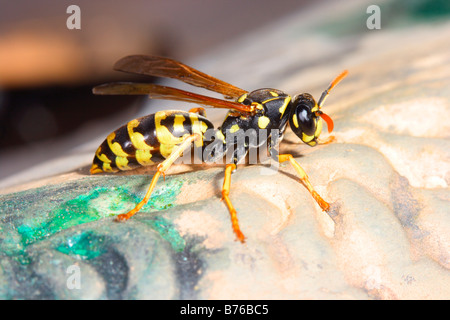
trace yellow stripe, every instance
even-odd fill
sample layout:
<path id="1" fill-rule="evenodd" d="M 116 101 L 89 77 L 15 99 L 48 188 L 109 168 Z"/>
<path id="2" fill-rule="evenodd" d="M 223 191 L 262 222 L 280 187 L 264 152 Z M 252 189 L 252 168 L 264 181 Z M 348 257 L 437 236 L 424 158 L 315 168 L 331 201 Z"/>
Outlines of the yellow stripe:
<path id="1" fill-rule="evenodd" d="M 170 144 L 161 144 L 160 149 L 161 150 L 159 150 L 161 154 L 164 158 L 168 158 L 172 152 L 172 151 L 175 146 L 176 145 Z"/>
<path id="2" fill-rule="evenodd" d="M 255 108 L 259 110 L 263 110 L 264 108 L 262 104 L 256 102 L 252 102 L 252 104 L 250 105 L 255 106 Z"/>
<path id="3" fill-rule="evenodd" d="M 136 149 L 147 150 L 151 150 L 155 149 L 155 148 L 145 143 L 145 139 L 143 135 L 139 132 L 135 132 L 134 129 L 135 128 L 140 124 L 139 120 L 135 119 L 129 122 L 128 122 L 127 126 L 128 134 L 133 145 Z"/>
<path id="4" fill-rule="evenodd" d="M 315 105 L 311 110 L 312 113 L 317 112 L 319 109 L 318 104 L 317 106 L 317 102 Z"/>
<path id="5" fill-rule="evenodd" d="M 240 129 L 238 125 L 236 124 L 234 125 L 230 128 L 230 133 L 234 133 L 238 131 Z"/>
<path id="6" fill-rule="evenodd" d="M 289 95 L 285 100 L 283 104 L 279 109 L 280 115 L 281 113 L 280 118 L 282 117 L 286 109 L 286 108 L 291 100 L 291 98 Z"/>
<path id="7" fill-rule="evenodd" d="M 237 102 L 241 103 L 247 98 L 248 94 L 247 93 L 242 95 L 238 98 Z"/>
<path id="8" fill-rule="evenodd" d="M 152 165 L 155 163 L 151 160 L 152 155 L 150 152 L 150 150 L 143 150 L 139 149 L 137 150 L 135 155 L 138 162 L 140 164 L 144 166 L 147 166 Z"/>
<path id="9" fill-rule="evenodd" d="M 225 143 L 226 141 L 225 137 L 221 131 L 219 130 L 217 130 L 216 133 L 216 137 L 221 140 Z"/>
<path id="10" fill-rule="evenodd" d="M 189 114 L 190 119 L 192 127 L 192 133 L 194 134 L 198 134 L 203 137 L 203 133 L 205 132 L 207 128 L 206 124 L 202 121 L 200 121 L 197 114 Z M 203 146 L 203 139 L 199 139 L 194 141 L 195 146 L 199 147 Z"/>
<path id="11" fill-rule="evenodd" d="M 258 120 L 258 124 L 259 128 L 264 129 L 265 129 L 270 122 L 270 119 L 269 118 L 265 116 L 260 116 Z"/>
<path id="12" fill-rule="evenodd" d="M 263 101 L 262 104 L 264 104 L 271 101 L 277 100 L 280 98 L 276 97 L 274 98 L 270 98 Z"/>
<path id="13" fill-rule="evenodd" d="M 182 115 L 175 115 L 174 120 L 174 122 L 173 127 L 175 131 L 179 131 L 180 132 L 184 131 L 184 127 L 183 124 L 185 120 L 185 117 Z"/>
<path id="14" fill-rule="evenodd" d="M 127 158 L 125 157 L 117 156 L 115 160 L 115 162 L 117 166 L 120 170 L 129 170 L 132 168 L 128 167 L 128 163 L 129 163 Z"/>
<path id="15" fill-rule="evenodd" d="M 165 119 L 167 116 L 171 114 L 163 111 L 160 111 L 155 114 L 155 124 L 157 136 L 157 138 L 161 145 L 165 144 L 170 145 L 174 145 L 178 144 L 182 142 L 184 138 L 184 136 L 179 137 L 175 137 L 164 125 L 161 125 L 161 121 Z"/>
<path id="16" fill-rule="evenodd" d="M 201 125 L 201 130 L 204 134 L 208 129 L 208 125 L 204 122 L 202 120 Z"/>
<path id="17" fill-rule="evenodd" d="M 107 163 L 111 163 L 111 161 L 106 155 L 102 153 L 103 154 L 100 154 L 101 150 L 101 147 L 99 147 L 96 152 L 96 155 L 102 162 Z"/>
<path id="18" fill-rule="evenodd" d="M 302 134 L 302 141 L 306 143 L 307 143 L 314 139 L 314 135 L 312 136 L 306 135 L 303 131 Z"/>
<path id="19" fill-rule="evenodd" d="M 276 92 L 270 91 L 270 94 L 275 97 L 278 97 L 279 96 Z"/>
<path id="20" fill-rule="evenodd" d="M 99 173 L 104 171 L 97 165 L 97 164 L 93 164 L 91 167 L 90 172 L 92 174 L 94 174 Z"/>
<path id="21" fill-rule="evenodd" d="M 292 118 L 294 125 L 296 128 L 299 128 L 298 120 L 296 114 L 294 114 Z"/>
<path id="22" fill-rule="evenodd" d="M 322 129 L 322 120 L 323 119 L 319 118 L 316 120 L 316 124 L 315 137 L 319 137 L 321 133 Z"/>
<path id="23" fill-rule="evenodd" d="M 103 164 L 102 168 L 104 172 L 116 172 L 119 170 L 113 169 L 112 169 L 111 165 L 108 163 L 103 163 Z"/>
<path id="24" fill-rule="evenodd" d="M 124 152 L 121 146 L 118 142 L 114 142 L 113 144 L 112 140 L 114 140 L 115 136 L 115 132 L 113 132 L 107 136 L 107 142 L 112 152 L 117 156 L 121 157 L 125 157 L 129 156 L 128 154 Z"/>

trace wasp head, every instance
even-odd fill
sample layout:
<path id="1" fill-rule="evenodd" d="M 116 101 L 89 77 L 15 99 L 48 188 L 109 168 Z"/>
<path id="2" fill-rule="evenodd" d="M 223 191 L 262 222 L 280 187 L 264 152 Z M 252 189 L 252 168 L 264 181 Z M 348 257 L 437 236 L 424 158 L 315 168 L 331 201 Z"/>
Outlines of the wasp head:
<path id="1" fill-rule="evenodd" d="M 319 106 L 311 95 L 307 93 L 296 95 L 292 102 L 291 111 L 289 117 L 290 126 L 294 133 L 305 143 L 311 146 L 315 146 L 317 143 L 317 139 L 320 135 L 322 131 L 322 117 L 327 123 L 329 132 L 331 132 L 333 125 L 332 120 L 320 110 Z"/>
<path id="2" fill-rule="evenodd" d="M 348 71 L 345 70 L 336 77 L 322 94 L 318 102 L 317 103 L 310 94 L 305 93 L 295 96 L 291 103 L 289 121 L 291 128 L 294 132 L 302 141 L 311 146 L 315 146 L 317 143 L 317 139 L 320 135 L 322 130 L 322 118 L 327 124 L 329 134 L 332 132 L 334 125 L 331 118 L 320 110 L 325 100 L 328 96 L 330 91 L 344 78 L 348 75 Z"/>

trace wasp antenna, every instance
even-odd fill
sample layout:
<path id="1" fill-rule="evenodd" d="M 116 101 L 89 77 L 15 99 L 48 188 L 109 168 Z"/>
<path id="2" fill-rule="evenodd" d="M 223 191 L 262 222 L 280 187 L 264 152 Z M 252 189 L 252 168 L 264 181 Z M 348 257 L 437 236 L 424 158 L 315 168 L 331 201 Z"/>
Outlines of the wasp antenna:
<path id="1" fill-rule="evenodd" d="M 318 105 L 320 107 L 322 106 L 325 100 L 329 94 L 332 89 L 344 78 L 348 75 L 348 70 L 345 70 L 340 74 L 331 82 L 329 86 L 322 94 L 319 100 Z"/>
<path id="2" fill-rule="evenodd" d="M 334 125 L 333 121 L 330 116 L 329 116 L 321 111 L 320 110 L 319 116 L 326 122 L 328 130 L 328 133 L 331 133 L 333 131 Z"/>

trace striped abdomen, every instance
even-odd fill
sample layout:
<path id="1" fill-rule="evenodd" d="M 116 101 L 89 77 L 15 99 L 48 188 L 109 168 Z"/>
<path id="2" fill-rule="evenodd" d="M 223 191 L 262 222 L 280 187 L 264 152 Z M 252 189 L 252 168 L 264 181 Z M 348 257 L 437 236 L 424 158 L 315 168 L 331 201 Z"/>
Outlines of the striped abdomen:
<path id="1" fill-rule="evenodd" d="M 139 166 L 148 166 L 162 162 L 165 158 L 169 156 L 175 146 L 181 143 L 184 138 L 195 133 L 203 134 L 209 129 L 213 129 L 212 123 L 204 117 L 194 113 L 190 113 L 183 111 L 160 111 L 160 112 L 132 120 L 109 135 L 99 147 L 96 152 L 90 172 L 93 174 L 101 172 L 117 172 L 120 170 L 130 170 Z M 197 146 L 201 146 L 204 142 L 199 140 Z"/>

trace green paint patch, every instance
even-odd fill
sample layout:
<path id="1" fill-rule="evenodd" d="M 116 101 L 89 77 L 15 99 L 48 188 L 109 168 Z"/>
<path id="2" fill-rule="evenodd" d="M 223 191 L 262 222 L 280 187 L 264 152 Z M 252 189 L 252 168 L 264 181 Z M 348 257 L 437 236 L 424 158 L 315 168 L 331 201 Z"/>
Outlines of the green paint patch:
<path id="1" fill-rule="evenodd" d="M 183 251 L 186 245 L 186 243 L 184 239 L 179 233 L 175 227 L 171 222 L 166 219 L 157 216 L 150 220 L 142 221 L 151 226 L 154 230 L 158 232 L 162 238 L 169 242 L 172 247 L 173 251 L 179 252 Z"/>
<path id="2" fill-rule="evenodd" d="M 105 187 L 99 187 L 85 194 L 79 196 L 62 204 L 58 207 L 50 212 L 47 216 L 39 219 L 35 218 L 31 221 L 22 224 L 16 229 L 22 238 L 22 244 L 26 246 L 63 230 L 82 224 L 99 220 L 103 218 L 116 215 L 127 212 L 133 208 L 144 196 L 134 193 L 128 188 L 123 186 L 109 188 Z M 155 190 L 149 201 L 141 210 L 143 212 L 153 210 L 162 210 L 173 207 L 173 203 L 180 192 L 183 182 L 176 179 L 171 179 Z"/>
<path id="3" fill-rule="evenodd" d="M 174 206 L 173 202 L 175 202 L 176 198 L 179 194 L 183 185 L 183 181 L 176 179 L 172 179 L 161 183 L 160 187 L 153 192 L 151 197 L 148 203 L 143 207 L 141 211 L 144 211 L 153 209 L 160 210 L 164 210 L 170 208 Z M 137 199 L 136 203 L 142 199 L 144 195 L 144 193 Z"/>
<path id="4" fill-rule="evenodd" d="M 434 20 L 447 17 L 450 15 L 450 2 L 447 0 L 432 0 L 434 1 L 426 0 L 395 0 L 388 2 L 389 10 L 394 10 L 400 13 L 406 14 L 412 19 Z"/>
<path id="5" fill-rule="evenodd" d="M 450 14 L 450 1 L 446 0 L 392 0 L 385 1 L 380 4 L 373 3 L 380 7 L 381 13 L 381 29 L 388 29 L 409 27 L 421 23 L 438 23 L 447 21 Z M 355 10 L 344 15 L 340 15 L 333 19 L 325 21 L 321 21 L 314 27 L 314 31 L 327 34 L 334 37 L 338 37 L 363 34 L 369 32 L 377 32 L 367 28 L 366 21 L 373 13 L 366 13 L 366 9 L 370 4 L 357 7 Z"/>
<path id="6" fill-rule="evenodd" d="M 101 255 L 107 251 L 106 241 L 104 236 L 99 236 L 91 232 L 86 232 L 69 237 L 65 238 L 65 242 L 56 247 L 56 250 L 63 253 L 74 257 L 81 260 L 89 260 L 97 257 Z"/>
<path id="7" fill-rule="evenodd" d="M 11 257 L 13 259 L 23 265 L 29 264 L 30 260 L 28 255 L 25 249 L 20 240 L 20 236 L 15 231 L 8 228 L 3 228 L 0 224 L 0 257 L 3 256 Z"/>

